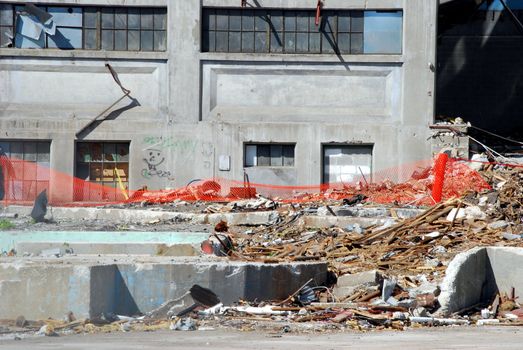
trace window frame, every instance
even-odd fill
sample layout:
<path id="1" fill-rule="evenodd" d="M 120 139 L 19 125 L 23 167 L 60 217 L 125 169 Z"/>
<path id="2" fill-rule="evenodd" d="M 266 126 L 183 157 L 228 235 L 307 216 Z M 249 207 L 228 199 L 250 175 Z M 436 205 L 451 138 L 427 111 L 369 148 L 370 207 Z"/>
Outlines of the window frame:
<path id="1" fill-rule="evenodd" d="M 251 8 L 247 9 L 228 7 L 202 7 L 201 19 L 201 32 L 200 53 L 249 53 L 280 54 L 371 55 L 375 53 L 365 53 L 365 12 L 376 12 L 370 9 L 330 9 L 322 11 L 319 25 L 315 26 L 315 10 L 296 8 Z M 251 30 L 244 30 L 243 23 L 245 17 L 249 17 L 249 12 L 254 20 L 254 52 L 243 47 L 243 36 L 245 32 L 250 34 Z M 230 33 L 235 33 L 240 32 L 240 50 L 230 50 Z M 230 19 L 232 12 L 241 14 L 240 29 L 231 30 Z M 257 26 L 257 19 L 264 16 L 269 19 L 268 25 L 262 30 Z M 401 48 L 400 52 L 387 52 L 379 55 L 402 56 L 404 51 L 404 43 L 402 39 L 400 43 Z M 348 28 L 340 30 L 339 23 L 340 17 L 346 17 L 350 20 Z M 227 28 L 218 28 L 218 15 L 227 17 Z M 378 10 L 382 12 L 401 13 L 401 22 L 404 23 L 404 9 L 392 9 L 390 10 Z M 307 31 L 298 25 L 298 18 L 307 18 Z M 347 48 L 340 48 L 340 35 L 345 36 Z M 279 20 L 275 29 L 272 19 L 281 15 L 281 29 Z M 273 45 L 273 41 L 279 37 L 282 45 Z M 298 36 L 303 40 L 307 37 L 307 45 L 301 45 Z M 292 19 L 293 25 L 287 26 L 288 19 Z M 400 36 L 403 37 L 404 29 L 402 24 Z M 265 40 L 258 39 L 264 35 L 259 33 L 265 33 Z M 258 49 L 259 43 L 264 45 L 263 49 Z M 327 26 L 332 27 L 333 31 L 327 31 Z M 223 40 L 222 46 L 218 44 Z M 292 42 L 292 47 L 288 46 Z M 303 48 L 307 46 L 307 50 Z"/>
<path id="2" fill-rule="evenodd" d="M 75 4 L 57 4 L 53 5 L 41 4 L 34 4 L 47 12 L 53 8 L 77 8 L 81 9 L 81 15 L 82 22 L 80 26 L 56 26 L 57 31 L 60 28 L 81 29 L 81 39 L 82 43 L 81 48 L 72 48 L 49 47 L 50 35 L 44 32 L 44 46 L 37 49 L 49 49 L 85 51 L 149 52 L 166 52 L 168 49 L 168 7 L 113 6 L 98 6 Z M 1 6 L 11 6 L 12 16 L 12 25 L 8 25 L 0 24 L 1 36 L 6 29 L 11 32 L 14 38 L 16 36 L 17 12 L 25 5 L 13 3 L 0 3 Z M 112 28 L 103 28 L 102 17 L 103 9 L 111 11 L 112 19 Z M 117 10 L 121 10 L 125 13 L 126 21 L 125 28 L 118 28 L 115 26 Z M 137 11 L 139 18 L 139 28 L 129 28 L 129 16 L 132 11 Z M 129 49 L 129 42 L 130 32 L 138 31 L 138 48 Z M 151 28 L 146 28 L 142 26 L 142 17 L 144 10 L 150 11 L 151 19 Z M 118 31 L 125 31 L 125 43 L 124 48 L 117 48 L 117 43 L 115 39 Z M 111 44 L 109 48 L 103 48 L 103 31 L 110 31 L 112 39 Z M 94 27 L 86 23 L 85 17 L 85 13 L 93 13 L 93 8 L 96 15 L 96 22 Z M 150 47 L 144 49 L 142 37 L 145 32 L 150 32 Z M 95 31 L 95 45 L 87 45 L 88 32 Z M 25 49 L 14 46 L 8 47 L 1 48 Z M 164 15 L 163 19 L 157 20 L 158 15 Z"/>
<path id="3" fill-rule="evenodd" d="M 288 142 L 246 142 L 243 146 L 243 168 L 275 168 L 279 169 L 286 168 L 290 169 L 296 167 L 296 143 Z M 268 147 L 269 153 L 268 152 L 269 165 L 258 165 L 260 156 L 259 149 L 261 147 Z M 274 165 L 271 163 L 273 158 L 272 153 L 273 147 L 281 146 L 281 154 L 280 156 L 282 165 Z M 248 147 L 256 147 L 255 162 L 257 164 L 248 165 L 247 150 Z M 292 151 L 292 157 L 286 157 L 285 148 Z M 292 159 L 292 165 L 286 165 L 286 158 Z"/>
<path id="4" fill-rule="evenodd" d="M 120 182 L 127 188 L 129 188 L 130 180 L 131 159 L 130 154 L 130 141 L 81 141 L 75 142 L 74 175 L 80 180 L 75 183 L 75 200 L 80 201 L 87 201 L 99 198 L 94 198 L 90 195 L 92 191 L 91 188 L 98 189 L 100 185 L 102 188 L 109 187 L 114 189 L 114 198 L 109 199 L 117 200 L 119 186 L 118 176 L 113 171 L 112 180 L 107 180 L 104 172 L 107 164 L 112 165 L 111 169 L 115 169 L 118 164 L 126 164 L 127 172 L 125 178 Z M 117 157 L 114 161 L 105 159 L 106 149 L 109 145 L 114 147 L 114 153 Z M 101 145 L 100 160 L 93 160 L 93 145 Z M 87 145 L 89 158 L 88 160 L 80 159 L 80 148 Z M 118 150 L 123 146 L 126 148 L 127 161 L 118 159 Z M 98 181 L 92 173 L 93 165 L 97 165 L 102 170 Z M 80 166 L 86 166 L 87 170 L 87 180 L 80 176 L 79 170 Z M 88 198 L 85 198 L 83 190 L 85 185 L 89 186 L 87 193 Z M 110 194 L 104 193 L 105 197 Z M 79 192 L 81 187 L 82 193 Z M 105 200 L 106 198 L 101 198 Z"/>

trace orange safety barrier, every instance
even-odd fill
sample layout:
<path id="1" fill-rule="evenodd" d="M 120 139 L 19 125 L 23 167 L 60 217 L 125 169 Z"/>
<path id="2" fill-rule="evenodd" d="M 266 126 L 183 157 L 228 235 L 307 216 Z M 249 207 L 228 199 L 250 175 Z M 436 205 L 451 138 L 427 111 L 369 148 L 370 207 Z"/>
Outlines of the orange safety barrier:
<path id="1" fill-rule="evenodd" d="M 3 180 L 3 204 L 31 204 L 42 190 L 47 189 L 50 204 L 66 206 L 95 206 L 131 202 L 168 203 L 178 199 L 186 201 L 220 201 L 224 202 L 255 197 L 257 194 L 283 202 L 301 203 L 350 198 L 356 195 L 366 196 L 369 201 L 382 204 L 421 205 L 431 205 L 435 202 L 432 196 L 435 180 L 435 168 L 432 160 L 419 161 L 394 168 L 382 170 L 366 175 L 354 175 L 351 181 L 335 183 L 304 186 L 278 186 L 217 178 L 194 181 L 188 185 L 172 190 L 126 190 L 121 183 L 115 182 L 109 186 L 80 179 L 31 162 L 3 157 L 1 161 Z M 470 191 L 482 191 L 490 188 L 480 174 L 468 167 L 466 161 L 453 159 L 449 159 L 444 169 L 445 181 L 441 189 L 441 199 L 459 197 Z"/>

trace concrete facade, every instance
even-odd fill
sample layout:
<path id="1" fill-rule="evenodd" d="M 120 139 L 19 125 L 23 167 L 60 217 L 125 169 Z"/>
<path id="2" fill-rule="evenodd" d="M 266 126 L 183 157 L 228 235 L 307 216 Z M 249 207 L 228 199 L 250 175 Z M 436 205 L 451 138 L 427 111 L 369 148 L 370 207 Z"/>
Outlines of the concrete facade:
<path id="1" fill-rule="evenodd" d="M 252 182 L 285 185 L 318 184 L 322 182 L 322 146 L 329 144 L 372 145 L 372 171 L 394 168 L 406 163 L 431 158 L 429 123 L 433 122 L 435 76 L 431 67 L 435 65 L 437 2 L 422 0 L 330 0 L 325 2 L 325 9 L 403 9 L 403 53 L 396 55 L 261 54 L 200 52 L 201 7 L 240 7 L 240 0 L 169 1 L 161 0 L 148 1 L 54 0 L 37 3 L 84 5 L 141 6 L 164 6 L 168 8 L 167 52 L 134 52 L 0 48 L 0 140 L 51 140 L 51 169 L 67 174 L 75 174 L 75 142 L 80 141 L 130 141 L 129 186 L 133 190 L 145 185 L 150 189 L 182 186 L 191 180 L 215 177 L 242 180 L 244 168 L 244 143 L 295 143 L 294 167 L 258 167 L 246 168 Z M 115 68 L 123 85 L 130 90 L 132 99 L 125 99 L 112 109 L 120 111 L 117 116 L 103 122 L 78 140 L 74 134 L 85 124 L 121 96 L 121 92 L 104 66 L 107 62 Z M 247 0 L 249 7 L 314 9 L 315 3 L 308 0 Z M 146 151 L 155 148 L 166 160 L 158 167 L 166 176 L 144 176 Z M 55 194 L 68 195 L 70 186 L 50 181 Z M 222 156 L 230 157 L 230 171 L 220 170 L 218 159 Z"/>

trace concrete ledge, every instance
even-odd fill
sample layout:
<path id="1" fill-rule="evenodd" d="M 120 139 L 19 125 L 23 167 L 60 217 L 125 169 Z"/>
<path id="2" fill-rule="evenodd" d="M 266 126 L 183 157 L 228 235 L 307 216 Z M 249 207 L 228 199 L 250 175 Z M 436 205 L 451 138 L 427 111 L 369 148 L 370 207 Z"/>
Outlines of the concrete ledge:
<path id="1" fill-rule="evenodd" d="M 199 284 L 214 291 L 225 305 L 242 299 L 249 300 L 284 299 L 312 277 L 317 285 L 323 285 L 327 276 L 327 263 L 304 263 L 270 264 L 233 262 L 223 259 L 148 257 L 135 257 L 107 256 L 97 257 L 77 256 L 52 259 L 36 258 L 0 258 L 0 315 L 4 318 L 15 318 L 22 314 L 28 319 L 62 318 L 70 310 L 79 318 L 92 318 L 108 312 L 127 315 L 145 313 L 154 309 L 169 300 L 179 298 L 185 294 L 193 284 Z"/>
<path id="2" fill-rule="evenodd" d="M 36 255 L 40 255 L 43 251 L 47 250 L 58 249 L 64 254 L 66 249 L 70 250 L 72 254 L 88 255 L 107 254 L 113 255 L 117 254 L 134 255 L 146 255 L 177 256 L 195 256 L 199 255 L 199 249 L 197 245 L 187 244 L 178 244 L 148 243 L 144 242 L 140 243 L 100 243 L 68 242 L 66 244 L 58 242 L 17 242 L 15 245 L 16 252 L 20 255 L 27 253 Z"/>
<path id="3" fill-rule="evenodd" d="M 185 221 L 197 224 L 215 224 L 222 220 L 226 221 L 231 225 L 260 225 L 269 224 L 275 222 L 279 216 L 279 212 L 275 211 L 214 214 L 183 213 L 177 212 L 131 209 L 95 208 L 73 207 L 51 207 L 48 211 L 48 216 L 58 220 L 106 220 L 117 221 L 123 223 L 145 223 L 156 220 L 167 221 Z M 21 206 L 8 206 L 4 211 L 8 213 L 15 213 L 21 216 L 28 216 L 31 211 L 31 207 Z"/>

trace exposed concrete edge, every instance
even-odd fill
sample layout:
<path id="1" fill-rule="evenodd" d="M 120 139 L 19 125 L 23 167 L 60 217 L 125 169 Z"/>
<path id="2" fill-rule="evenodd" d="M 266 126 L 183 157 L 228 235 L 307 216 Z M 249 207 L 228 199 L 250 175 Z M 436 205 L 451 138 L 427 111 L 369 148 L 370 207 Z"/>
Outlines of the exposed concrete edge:
<path id="1" fill-rule="evenodd" d="M 214 213 L 210 214 L 188 213 L 134 209 L 98 208 L 72 207 L 50 207 L 48 211 L 48 216 L 56 220 L 62 220 L 66 219 L 77 220 L 112 220 L 129 223 L 138 222 L 145 223 L 158 220 L 163 221 L 185 221 L 197 224 L 215 224 L 222 220 L 226 221 L 231 225 L 258 225 L 269 224 L 275 222 L 279 216 L 278 212 L 274 211 L 231 213 Z M 8 213 L 15 213 L 21 216 L 28 216 L 31 211 L 31 207 L 23 206 L 12 206 L 5 207 L 4 211 Z"/>
<path id="2" fill-rule="evenodd" d="M 84 255 L 91 255 L 106 254 L 115 255 L 120 254 L 124 255 L 181 256 L 196 256 L 200 254 L 200 248 L 198 244 L 182 243 L 176 243 L 172 244 L 143 242 L 137 243 L 109 243 L 87 242 L 67 242 L 65 247 L 63 242 L 36 242 L 32 241 L 28 242 L 20 241 L 15 244 L 15 250 L 20 254 L 27 254 L 39 255 L 46 250 L 58 249 L 62 255 L 66 254 L 66 248 L 70 250 L 71 254 Z"/>
<path id="3" fill-rule="evenodd" d="M 464 282 L 476 289 L 481 289 L 482 283 L 478 285 L 471 283 L 469 278 L 480 279 L 485 279 L 484 272 L 488 263 L 488 258 L 485 247 L 477 247 L 467 251 L 457 254 L 452 261 L 448 265 L 444 279 L 440 286 L 441 292 L 438 298 L 441 307 L 437 313 L 446 317 L 453 313 L 473 304 L 475 301 L 474 295 L 467 295 L 466 286 L 462 285 Z M 472 276 L 474 268 L 478 268 L 483 270 L 483 274 Z"/>
<path id="4" fill-rule="evenodd" d="M 48 211 L 48 216 L 56 220 L 112 220 L 124 223 L 146 223 L 157 220 L 164 221 L 181 221 L 190 222 L 196 224 L 209 224 L 214 225 L 222 220 L 226 221 L 229 225 L 267 225 L 276 223 L 280 215 L 278 211 L 259 211 L 232 213 L 218 213 L 206 214 L 174 212 L 139 209 L 96 208 L 76 207 L 51 207 Z M 316 227 L 321 228 L 335 226 L 346 226 L 352 224 L 359 224 L 364 228 L 374 225 L 381 225 L 393 219 L 389 217 L 334 216 L 305 215 L 300 219 L 307 227 Z M 17 214 L 20 216 L 26 216 L 30 215 L 31 207 L 25 206 L 12 205 L 5 208 L 3 212 Z"/>

